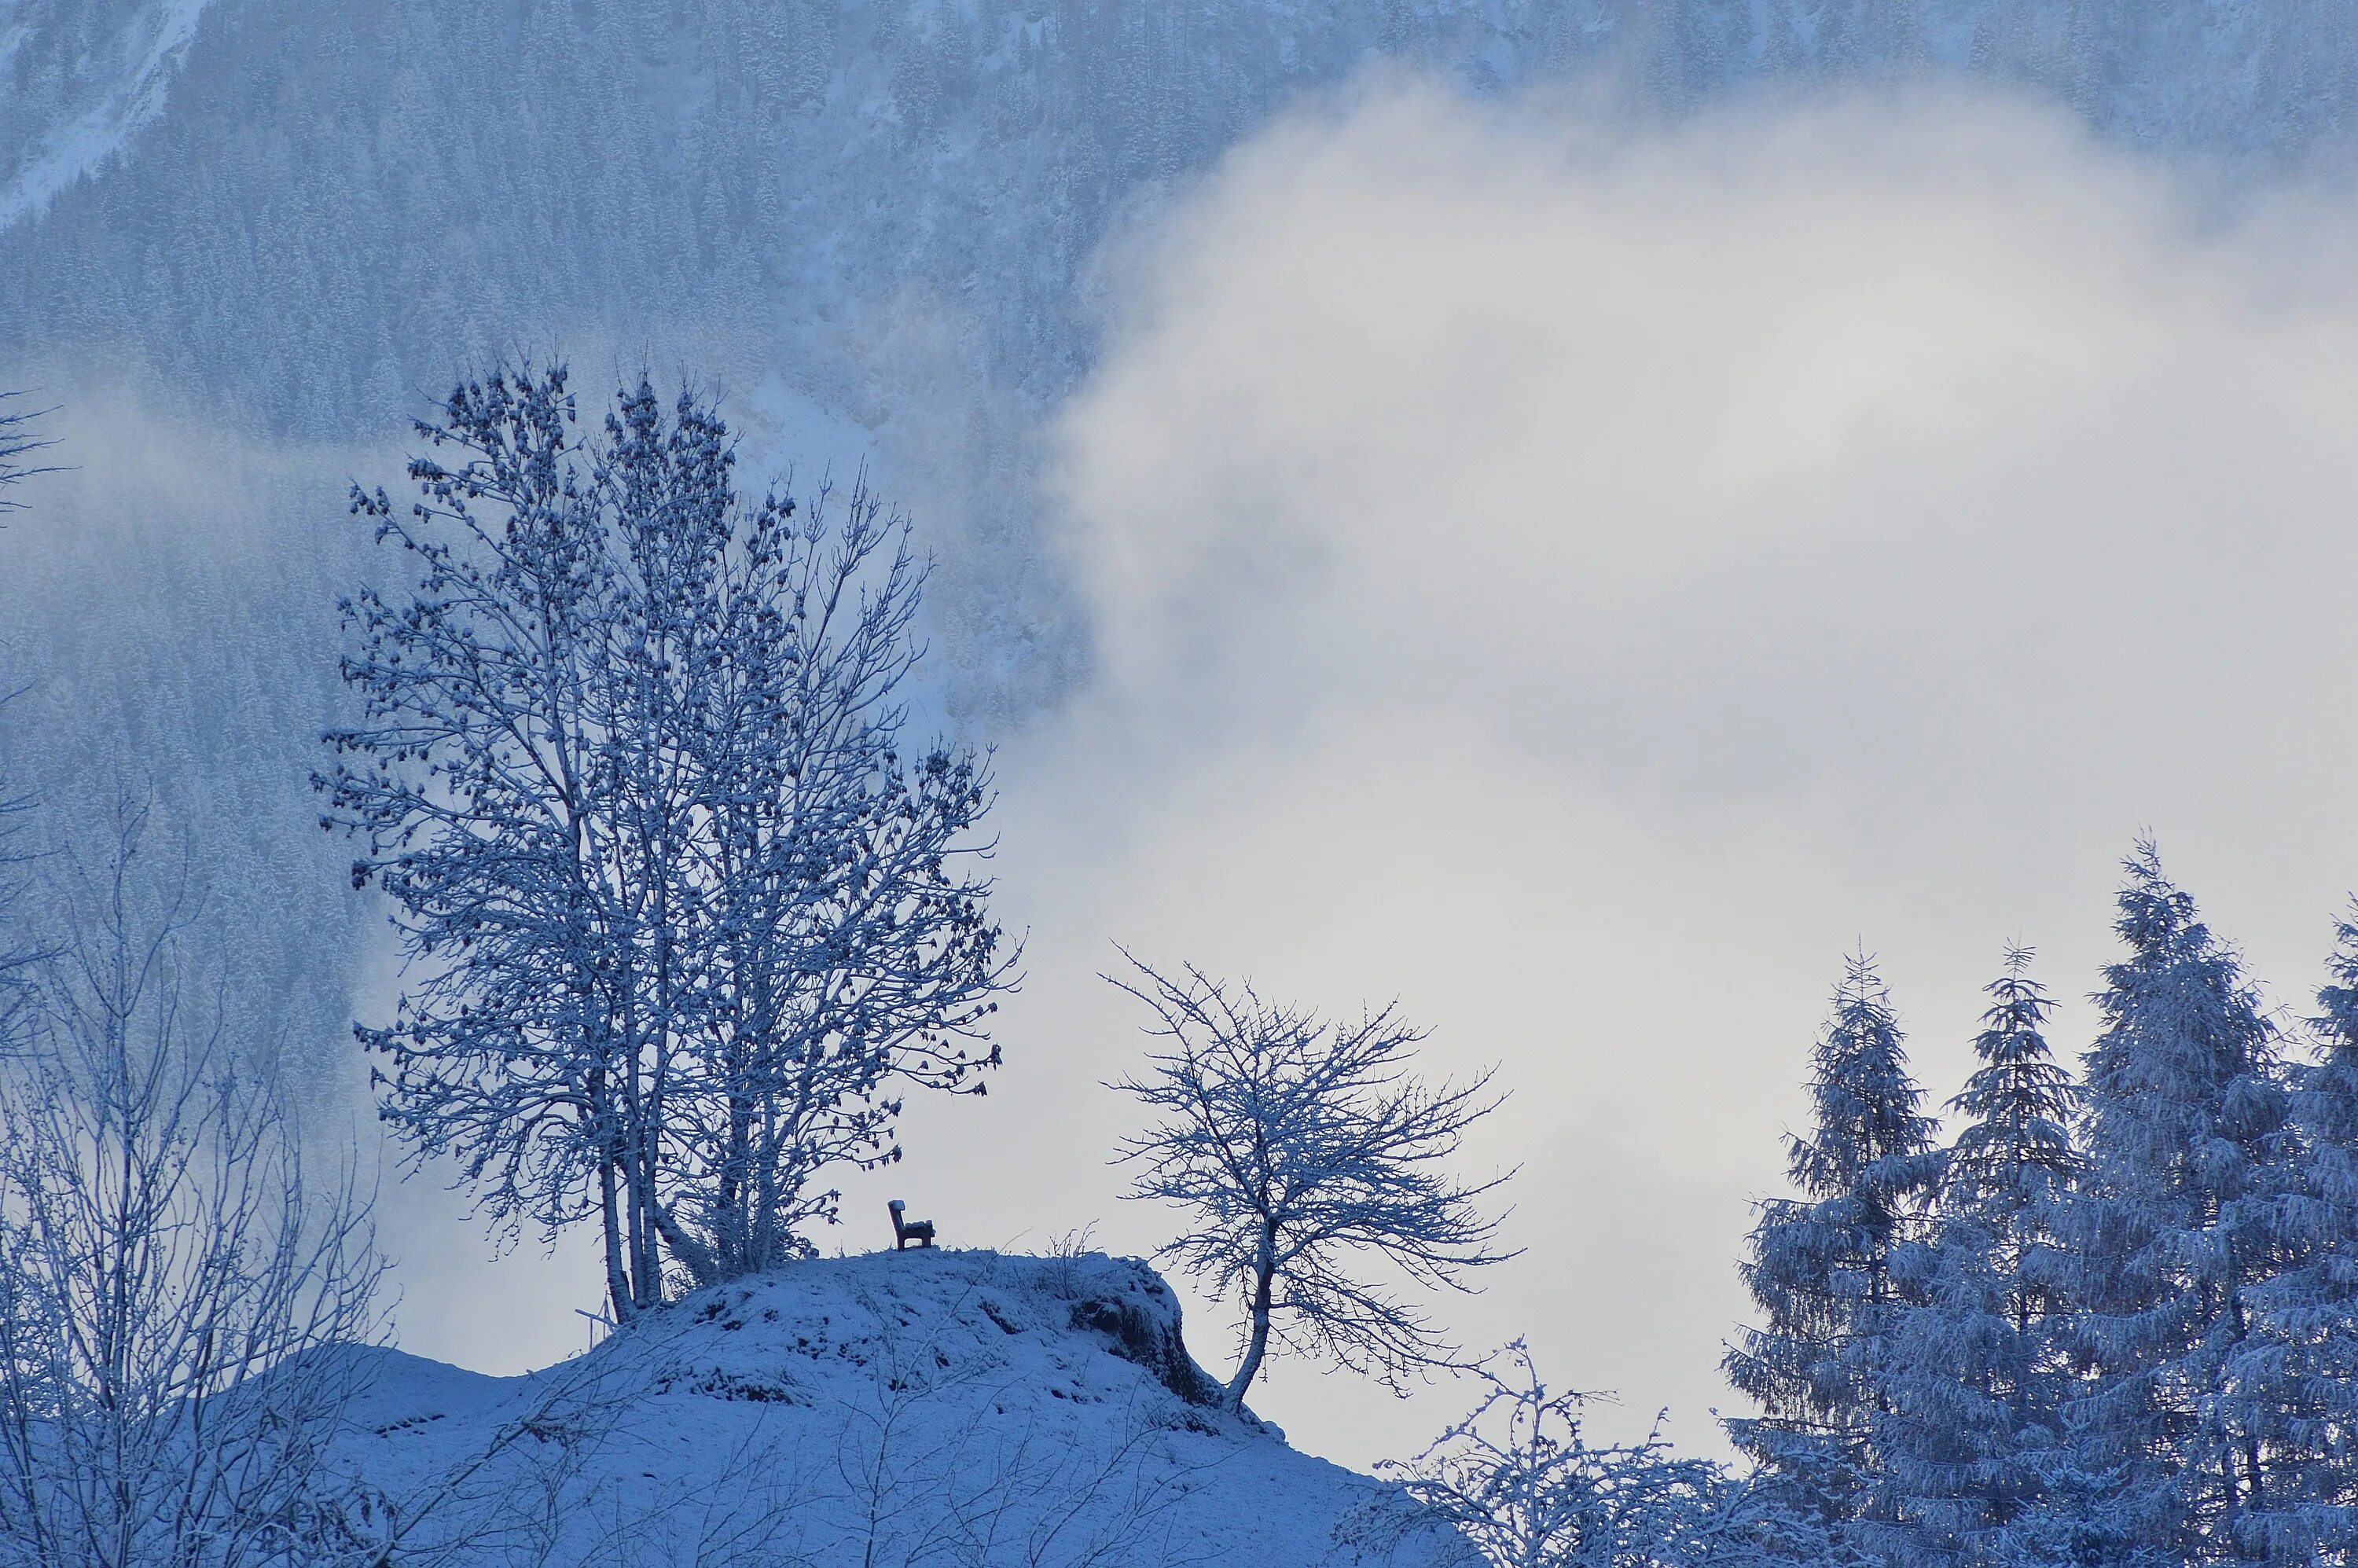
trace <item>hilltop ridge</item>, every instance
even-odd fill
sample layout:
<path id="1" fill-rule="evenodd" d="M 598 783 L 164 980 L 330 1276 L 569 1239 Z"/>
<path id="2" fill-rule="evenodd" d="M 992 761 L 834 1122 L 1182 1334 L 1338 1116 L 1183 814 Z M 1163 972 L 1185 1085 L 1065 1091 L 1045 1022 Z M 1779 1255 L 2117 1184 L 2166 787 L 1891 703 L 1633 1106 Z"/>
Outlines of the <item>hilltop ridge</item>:
<path id="1" fill-rule="evenodd" d="M 1276 1427 L 1219 1409 L 1218 1388 L 1185 1349 L 1176 1296 L 1147 1263 L 1098 1254 L 1044 1258 L 921 1249 L 814 1261 L 694 1293 L 558 1366 L 516 1378 L 491 1378 L 386 1349 L 363 1352 L 341 1458 L 406 1524 L 412 1553 L 460 1562 L 860 1564 L 1336 1564 L 1367 1562 L 1336 1530 L 1386 1485 L 1290 1448 Z M 1455 1539 L 1433 1537 L 1384 1559 L 1403 1564 L 1448 1562 Z"/>

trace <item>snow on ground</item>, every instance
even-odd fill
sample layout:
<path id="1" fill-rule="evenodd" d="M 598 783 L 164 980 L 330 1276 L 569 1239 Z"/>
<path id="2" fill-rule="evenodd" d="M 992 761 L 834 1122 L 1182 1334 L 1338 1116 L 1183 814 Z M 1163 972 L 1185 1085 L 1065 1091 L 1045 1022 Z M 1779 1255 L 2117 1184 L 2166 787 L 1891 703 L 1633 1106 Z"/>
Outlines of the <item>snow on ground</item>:
<path id="1" fill-rule="evenodd" d="M 812 1564 L 1244 1564 L 1441 1563 L 1457 1543 L 1427 1537 L 1376 1560 L 1337 1541 L 1336 1527 L 1387 1487 L 1289 1447 L 1274 1426 L 1219 1411 L 1216 1387 L 1185 1351 L 1175 1297 L 1149 1266 L 1132 1260 L 915 1249 L 818 1261 L 695 1293 L 579 1357 L 525 1378 L 492 1379 L 388 1350 L 371 1352 L 366 1390 L 353 1404 L 345 1461 L 393 1506 L 415 1553 L 456 1550 L 459 1563 L 660 1563 Z"/>

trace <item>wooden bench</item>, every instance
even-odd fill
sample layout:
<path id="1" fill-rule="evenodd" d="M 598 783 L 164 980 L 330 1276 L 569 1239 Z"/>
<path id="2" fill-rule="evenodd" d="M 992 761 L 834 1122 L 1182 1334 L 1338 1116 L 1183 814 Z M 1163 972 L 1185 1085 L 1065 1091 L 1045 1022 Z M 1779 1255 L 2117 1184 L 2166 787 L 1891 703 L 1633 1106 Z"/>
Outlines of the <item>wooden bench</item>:
<path id="1" fill-rule="evenodd" d="M 903 1218 L 906 1204 L 896 1197 L 888 1204 L 896 1240 L 896 1250 L 904 1249 L 913 1243 L 922 1248 L 932 1248 L 935 1244 L 936 1224 L 929 1220 L 910 1221 Z"/>

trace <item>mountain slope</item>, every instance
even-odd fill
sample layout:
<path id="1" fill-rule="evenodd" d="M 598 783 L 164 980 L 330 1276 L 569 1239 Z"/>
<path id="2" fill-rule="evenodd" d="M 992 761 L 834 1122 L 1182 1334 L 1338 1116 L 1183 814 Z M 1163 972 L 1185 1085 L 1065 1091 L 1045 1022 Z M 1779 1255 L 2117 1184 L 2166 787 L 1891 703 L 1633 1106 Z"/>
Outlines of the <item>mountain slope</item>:
<path id="1" fill-rule="evenodd" d="M 880 418 L 913 393 L 911 358 L 1033 395 L 1061 393 L 1090 357 L 1083 285 L 1087 259 L 1122 208 L 1159 184 L 1201 170 L 1290 101 L 1381 59 L 1445 72 L 1483 92 L 1601 64 L 1619 70 L 1651 106 L 1679 108 L 1764 80 L 1842 80 L 1932 66 L 2042 91 L 2125 142 L 2295 158 L 2345 136 L 2358 99 L 2358 14 L 2330 0 L 2156 6 L 2135 0 L 1780 0 L 1738 7 L 1710 0 L 1211 0 L 1179 7 L 1081 0 L 427 0 L 399 6 L 310 0 L 14 0 L 0 61 L 0 359 L 59 343 L 118 352 L 224 395 L 272 427 L 340 435 L 388 416 L 465 354 L 557 335 L 778 366 L 830 408 Z M 918 304 L 934 326 L 886 320 Z"/>
<path id="2" fill-rule="evenodd" d="M 1181 6 L 1072 0 L 0 0 L 0 378 L 64 390 L 108 374 L 159 383 L 231 430 L 334 440 L 389 438 L 457 367 L 517 350 L 563 351 L 597 379 L 640 358 L 867 431 L 892 494 L 927 521 L 946 562 L 934 605 L 968 705 L 1017 713 L 1055 698 L 1087 665 L 1087 635 L 1030 486 L 1038 415 L 1077 384 L 1097 352 L 1092 263 L 1108 235 L 1296 103 L 1382 60 L 1444 74 L 1481 93 L 1597 70 L 1624 83 L 1632 113 L 1678 112 L 1765 81 L 1846 82 L 1927 69 L 1965 72 L 2060 100 L 2121 141 L 2274 165 L 2342 157 L 2358 102 L 2358 9 L 2331 0 L 2224 0 L 2163 7 L 2135 0 L 1201 0 Z"/>
<path id="3" fill-rule="evenodd" d="M 210 0 L 80 0 L 73 7 L 45 5 L 37 0 L 8 0 L 0 5 L 0 76 L 11 90 L 0 96 L 0 229 L 38 215 L 54 195 L 126 152 L 135 134 L 163 109 L 175 73 Z"/>
<path id="4" fill-rule="evenodd" d="M 1273 1427 L 1218 1411 L 1216 1388 L 1186 1355 L 1174 1298 L 1152 1271 L 1136 1260 L 919 1250 L 820 1261 L 697 1294 L 578 1358 L 523 1379 L 487 1379 L 389 1351 L 372 1352 L 343 1459 L 414 1525 L 410 1552 L 457 1552 L 459 1563 L 573 1562 L 990 1564 L 1338 1563 L 1358 1561 L 1334 1528 L 1381 1485 L 1288 1448 Z M 1400 1563 L 1443 1562 L 1455 1542 L 1435 1536 L 1394 1557 Z"/>

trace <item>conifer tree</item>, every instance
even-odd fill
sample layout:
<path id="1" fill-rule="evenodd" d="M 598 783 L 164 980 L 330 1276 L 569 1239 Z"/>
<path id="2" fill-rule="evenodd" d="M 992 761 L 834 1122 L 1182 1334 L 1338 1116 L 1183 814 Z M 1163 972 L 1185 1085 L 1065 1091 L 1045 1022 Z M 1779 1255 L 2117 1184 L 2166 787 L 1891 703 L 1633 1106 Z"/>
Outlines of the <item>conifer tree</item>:
<path id="1" fill-rule="evenodd" d="M 1735 1387 L 1759 1405 L 1761 1415 L 1727 1421 L 1730 1436 L 1782 1488 L 1786 1499 L 1845 1535 L 1867 1503 L 1868 1444 L 1880 1394 L 1876 1373 L 1899 1299 L 1890 1265 L 1894 1251 L 1919 1221 L 1939 1171 L 1931 1121 L 1920 1111 L 1920 1090 L 1909 1075 L 1889 995 L 1867 956 L 1851 957 L 1815 1055 L 1812 1088 L 1817 1124 L 1810 1136 L 1790 1141 L 1789 1170 L 1801 1196 L 1763 1203 L 1741 1272 L 1763 1318 L 1729 1348 L 1722 1366 Z"/>
<path id="2" fill-rule="evenodd" d="M 2242 1358 L 2239 1380 L 2272 1397 L 2281 1422 L 2276 1509 L 2286 1552 L 2312 1550 L 2330 1561 L 2345 1561 L 2358 1547 L 2358 902 L 2337 925 L 2337 943 L 2313 1023 L 2324 1048 L 2321 1059 L 2297 1071 L 2289 1104 L 2302 1154 L 2298 1177 L 2282 1201 L 2283 1237 L 2292 1260 L 2286 1271 L 2255 1291 L 2266 1333 Z"/>
<path id="3" fill-rule="evenodd" d="M 2068 1377 L 2058 1364 L 2050 1326 L 2059 1308 L 2051 1222 L 2078 1170 L 2070 1131 L 2076 1095 L 2069 1073 L 2053 1060 L 2044 1028 L 2055 1004 L 2028 973 L 2031 951 L 2011 948 L 1974 1044 L 1980 1065 L 1949 1108 L 1968 1119 L 1948 1154 L 1929 1240 L 1900 1247 L 1893 1260 L 1903 1299 L 1880 1370 L 1882 1397 L 1874 1442 L 1882 1462 L 1869 1530 L 1887 1561 L 1915 1563 L 2038 1562 L 2047 1477 L 2061 1434 L 2059 1411 Z"/>
<path id="4" fill-rule="evenodd" d="M 2153 843 L 2141 840 L 2127 860 L 2115 928 L 2130 952 L 2105 970 L 2102 1032 L 2087 1055 L 2082 1138 L 2088 1169 L 2059 1227 L 2069 1253 L 2066 1279 L 2075 1301 L 2071 1349 L 2089 1382 L 2067 1405 L 2077 1469 L 2102 1481 L 2103 1507 L 2080 1519 L 2081 1552 L 2112 1561 L 2176 1563 L 2274 1561 L 2278 1500 L 2270 1491 L 2280 1423 L 2257 1389 L 2230 1374 L 2255 1346 L 2255 1294 L 2273 1274 L 2283 1249 L 2280 1198 L 2288 1151 L 2288 1108 L 2279 1040 L 2234 951 L 2203 925 L 2190 898 L 2164 877 Z"/>

